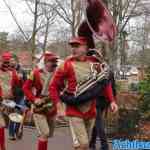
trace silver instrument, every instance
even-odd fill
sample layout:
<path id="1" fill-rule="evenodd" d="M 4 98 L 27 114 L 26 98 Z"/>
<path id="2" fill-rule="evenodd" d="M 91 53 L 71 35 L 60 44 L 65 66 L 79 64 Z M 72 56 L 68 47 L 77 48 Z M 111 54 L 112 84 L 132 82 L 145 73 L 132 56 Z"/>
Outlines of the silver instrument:
<path id="1" fill-rule="evenodd" d="M 91 72 L 90 76 L 80 83 L 79 84 L 77 88 L 76 96 L 78 96 L 82 94 L 93 86 L 98 82 L 108 78 L 109 71 L 109 67 L 105 61 L 104 63 L 104 61 L 101 54 L 98 50 L 94 49 L 90 49 L 87 53 L 88 56 L 92 56 L 96 58 L 98 61 L 99 62 L 93 63 L 91 65 L 91 69 L 90 67 Z M 99 67 L 100 71 L 97 70 L 99 69 L 96 69 L 97 64 Z"/>
<path id="2" fill-rule="evenodd" d="M 6 99 L 7 100 L 4 100 L 0 103 L 3 105 L 9 108 L 13 108 L 11 109 L 18 107 L 16 108 L 25 109 L 25 106 L 20 105 L 15 103 L 14 101 Z"/>
<path id="3" fill-rule="evenodd" d="M 98 65 L 96 64 L 97 63 L 91 65 L 91 72 L 92 72 L 91 76 L 90 76 L 84 81 L 78 85 L 77 89 L 76 96 L 78 96 L 82 94 L 86 91 L 90 89 L 92 87 L 98 82 L 108 78 L 109 69 L 108 65 L 103 63 L 99 65 L 101 65 L 101 72 L 97 72 L 95 69 L 94 65 Z"/>
<path id="4" fill-rule="evenodd" d="M 26 110 L 27 108 L 27 107 L 17 104 L 13 101 L 8 99 L 6 99 L 2 101 L 1 104 L 5 107 L 12 110 L 16 108 L 18 108 L 22 110 Z M 17 123 L 21 123 L 22 122 L 23 116 L 20 114 L 16 112 L 12 112 L 14 113 L 8 111 L 7 114 L 10 120 Z"/>

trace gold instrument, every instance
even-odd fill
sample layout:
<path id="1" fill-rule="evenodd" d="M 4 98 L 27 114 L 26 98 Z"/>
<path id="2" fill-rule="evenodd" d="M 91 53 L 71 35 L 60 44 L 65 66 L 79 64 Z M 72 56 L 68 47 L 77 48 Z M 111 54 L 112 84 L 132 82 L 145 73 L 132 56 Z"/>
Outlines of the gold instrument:
<path id="1" fill-rule="evenodd" d="M 34 105 L 34 110 L 32 110 L 36 113 L 46 113 L 50 111 L 52 111 L 53 107 L 53 104 L 48 97 L 44 97 L 43 99 L 42 97 L 43 103 L 39 105 Z"/>

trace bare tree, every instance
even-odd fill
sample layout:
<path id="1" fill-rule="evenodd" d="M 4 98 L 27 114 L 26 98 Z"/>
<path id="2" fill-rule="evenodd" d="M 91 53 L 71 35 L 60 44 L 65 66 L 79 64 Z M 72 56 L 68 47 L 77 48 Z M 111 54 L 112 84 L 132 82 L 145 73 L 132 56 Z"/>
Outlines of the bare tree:
<path id="1" fill-rule="evenodd" d="M 28 42 L 29 38 L 25 33 L 23 29 L 19 23 L 17 19 L 10 6 L 9 5 L 6 0 L 3 0 L 4 3 L 8 9 L 11 15 L 17 26 L 22 34 L 22 35 L 25 39 L 26 40 L 27 40 Z"/>
<path id="2" fill-rule="evenodd" d="M 57 6 L 55 5 L 52 6 L 54 7 L 50 7 L 46 5 L 41 5 L 41 6 L 44 16 L 46 20 L 45 33 L 43 45 L 43 50 L 44 54 L 47 46 L 47 43 L 49 31 L 49 27 L 53 24 L 55 20 L 57 15 L 55 10 Z"/>
<path id="3" fill-rule="evenodd" d="M 54 7 L 56 10 L 56 5 L 51 5 L 51 7 L 45 3 L 40 1 L 41 0 L 34 0 L 36 1 L 30 0 L 25 0 L 26 3 L 31 13 L 34 17 L 32 32 L 31 39 L 31 45 L 32 55 L 34 59 L 34 57 L 36 48 L 36 44 L 38 40 L 37 37 L 37 36 L 40 32 L 45 35 L 44 36 L 43 46 L 42 47 L 44 53 L 47 45 L 47 41 L 49 32 L 49 27 L 53 24 L 56 17 L 56 12 L 54 11 Z"/>
<path id="4" fill-rule="evenodd" d="M 136 16 L 140 15 L 137 8 L 142 1 L 143 0 L 105 0 L 106 3 L 112 14 L 114 21 L 116 24 L 118 28 L 118 34 L 114 42 L 109 45 L 103 44 L 105 51 L 107 51 L 107 55 L 109 59 L 110 62 L 114 68 L 115 69 L 116 69 L 118 57 L 120 59 L 120 63 L 121 65 L 125 65 L 126 63 L 126 57 L 127 53 L 125 45 L 127 40 L 127 35 L 128 35 L 127 31 L 127 27 L 130 20 L 132 18 Z"/>
<path id="5" fill-rule="evenodd" d="M 55 10 L 58 15 L 66 24 L 70 26 L 70 31 L 71 29 L 72 36 L 75 36 L 78 28 L 80 24 L 80 22 L 82 19 L 83 14 L 81 6 L 81 0 L 69 0 L 65 1 L 59 0 L 55 0 L 55 1 L 57 5 L 57 9 L 55 9 Z M 46 4 L 50 6 L 48 3 Z"/>
<path id="6" fill-rule="evenodd" d="M 31 40 L 31 45 L 32 57 L 32 61 L 34 58 L 36 46 L 35 40 L 37 31 L 37 26 L 38 16 L 38 12 L 39 0 L 35 0 L 35 4 L 34 8 L 35 6 L 34 11 L 34 20 L 32 33 Z"/>

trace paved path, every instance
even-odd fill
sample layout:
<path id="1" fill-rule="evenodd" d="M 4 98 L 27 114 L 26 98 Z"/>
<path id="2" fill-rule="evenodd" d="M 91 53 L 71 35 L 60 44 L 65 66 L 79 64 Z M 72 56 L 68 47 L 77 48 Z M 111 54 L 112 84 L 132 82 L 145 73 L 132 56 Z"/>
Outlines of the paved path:
<path id="1" fill-rule="evenodd" d="M 49 139 L 49 146 L 48 150 L 73 150 L 73 149 L 71 145 L 72 141 L 69 133 L 69 129 L 67 128 L 58 128 L 55 130 L 55 134 L 53 138 L 51 139 Z M 25 128 L 24 131 L 24 136 L 22 140 L 15 141 L 11 141 L 7 140 L 7 150 L 36 150 L 36 130 L 32 129 L 29 129 Z"/>
<path id="2" fill-rule="evenodd" d="M 11 141 L 7 140 L 7 150 L 35 150 L 36 144 L 36 130 L 30 129 L 26 129 L 25 127 L 24 131 L 24 135 L 22 140 L 15 141 Z M 73 150 L 71 146 L 71 142 L 72 142 L 70 137 L 69 134 L 69 130 L 66 128 L 59 128 L 61 129 L 56 129 L 55 134 L 53 138 L 49 139 L 49 149 L 47 150 Z"/>

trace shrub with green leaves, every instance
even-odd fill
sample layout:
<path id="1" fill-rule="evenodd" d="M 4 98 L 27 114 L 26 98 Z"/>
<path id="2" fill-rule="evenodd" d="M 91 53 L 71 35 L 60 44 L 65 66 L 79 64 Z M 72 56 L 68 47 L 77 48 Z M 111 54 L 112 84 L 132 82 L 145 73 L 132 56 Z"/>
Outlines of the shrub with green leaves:
<path id="1" fill-rule="evenodd" d="M 146 74 L 147 72 L 146 78 L 142 81 L 140 82 L 139 87 L 139 91 L 141 95 L 140 103 L 139 104 L 139 108 L 141 115 L 142 118 L 148 120 L 150 120 L 150 67 L 148 68 Z"/>
<path id="2" fill-rule="evenodd" d="M 135 92 L 137 92 L 139 88 L 139 84 L 137 83 L 131 83 L 129 86 L 129 90 Z"/>

